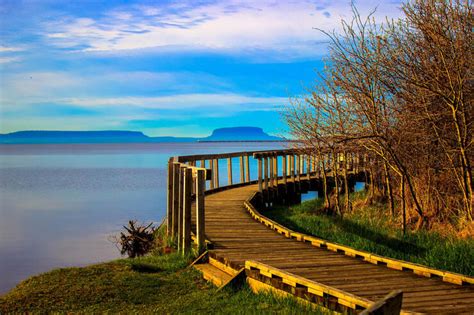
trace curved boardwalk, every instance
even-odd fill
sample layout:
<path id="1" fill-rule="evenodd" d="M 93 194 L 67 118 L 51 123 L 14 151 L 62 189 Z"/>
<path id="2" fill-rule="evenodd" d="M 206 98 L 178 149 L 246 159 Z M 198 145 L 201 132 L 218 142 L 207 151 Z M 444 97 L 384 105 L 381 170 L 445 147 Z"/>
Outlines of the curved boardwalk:
<path id="1" fill-rule="evenodd" d="M 234 269 L 243 268 L 246 260 L 254 260 L 285 271 L 344 291 L 372 301 L 378 300 L 392 290 L 399 289 L 403 290 L 403 303 L 402 307 L 404 311 L 427 313 L 458 314 L 474 314 L 474 291 L 472 285 L 461 286 L 444 282 L 439 279 L 429 278 L 416 275 L 410 272 L 400 271 L 376 265 L 338 253 L 286 238 L 253 219 L 244 206 L 244 202 L 258 190 L 258 185 L 250 185 L 209 194 L 205 198 L 205 206 L 206 236 L 214 245 L 214 249 L 210 251 L 211 255 Z"/>

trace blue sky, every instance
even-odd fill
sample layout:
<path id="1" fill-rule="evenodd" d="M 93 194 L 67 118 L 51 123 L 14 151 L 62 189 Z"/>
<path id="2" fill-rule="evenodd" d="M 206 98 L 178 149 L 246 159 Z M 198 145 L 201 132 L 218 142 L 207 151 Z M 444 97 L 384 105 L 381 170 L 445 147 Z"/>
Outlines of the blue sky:
<path id="1" fill-rule="evenodd" d="M 219 127 L 244 126 L 259 126 L 273 134 L 284 134 L 285 127 L 278 112 L 288 103 L 288 97 L 305 93 L 305 89 L 315 83 L 315 70 L 321 69 L 326 51 L 326 38 L 317 28 L 328 30 L 339 29 L 341 18 L 351 18 L 350 1 L 126 1 L 120 0 L 98 1 L 0 0 L 0 133 L 25 130 L 139 130 L 149 135 L 204 136 Z M 377 7 L 376 18 L 401 16 L 398 1 L 369 0 L 355 2 L 361 13 L 365 14 Z"/>

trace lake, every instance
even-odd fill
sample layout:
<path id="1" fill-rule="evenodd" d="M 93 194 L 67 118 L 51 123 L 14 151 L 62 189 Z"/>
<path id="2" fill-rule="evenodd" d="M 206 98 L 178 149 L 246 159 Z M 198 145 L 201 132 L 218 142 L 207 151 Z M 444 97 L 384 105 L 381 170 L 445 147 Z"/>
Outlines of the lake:
<path id="1" fill-rule="evenodd" d="M 7 292 L 20 281 L 38 273 L 59 267 L 80 266 L 120 258 L 119 251 L 110 240 L 110 236 L 118 234 L 124 224 L 133 219 L 143 222 L 161 223 L 166 213 L 166 166 L 169 156 L 274 149 L 285 147 L 283 143 L 267 142 L 236 142 L 232 143 L 184 143 L 108 144 L 0 145 L 0 294 Z M 226 182 L 226 163 L 219 164 L 222 184 Z M 256 163 L 252 161 L 250 168 L 254 180 Z M 237 159 L 233 166 L 237 172 L 238 166 Z"/>

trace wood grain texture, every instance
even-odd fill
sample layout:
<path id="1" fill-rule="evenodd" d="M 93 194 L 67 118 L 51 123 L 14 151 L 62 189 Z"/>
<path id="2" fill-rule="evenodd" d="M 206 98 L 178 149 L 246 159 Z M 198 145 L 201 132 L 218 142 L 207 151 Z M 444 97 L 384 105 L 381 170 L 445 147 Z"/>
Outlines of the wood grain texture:
<path id="1" fill-rule="evenodd" d="M 268 219 L 264 219 L 260 222 L 253 218 L 244 205 L 247 200 L 258 191 L 258 185 L 254 184 L 216 193 L 206 196 L 206 236 L 213 244 L 215 249 L 210 251 L 210 257 L 235 270 L 245 267 L 246 261 L 255 261 L 303 279 L 315 282 L 346 294 L 371 303 L 379 300 L 392 290 L 403 290 L 403 310 L 407 312 L 438 313 L 447 310 L 452 313 L 465 313 L 474 312 L 474 291 L 471 285 L 462 286 L 445 282 L 441 278 L 429 278 L 415 274 L 411 271 L 402 271 L 359 258 L 364 253 L 345 246 L 327 243 L 323 240 L 280 228 L 280 232 L 273 230 L 278 224 Z M 341 296 L 341 303 L 356 307 L 356 303 Z M 400 262 L 405 270 L 410 263 Z M 266 172 L 262 169 L 260 174 Z M 270 166 L 267 161 L 266 166 Z"/>

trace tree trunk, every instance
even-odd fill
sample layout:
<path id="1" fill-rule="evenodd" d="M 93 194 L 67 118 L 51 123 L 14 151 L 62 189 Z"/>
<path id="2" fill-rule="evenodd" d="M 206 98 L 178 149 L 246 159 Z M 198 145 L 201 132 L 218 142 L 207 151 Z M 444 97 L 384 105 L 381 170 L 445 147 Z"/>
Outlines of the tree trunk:
<path id="1" fill-rule="evenodd" d="M 333 151 L 333 174 L 335 185 L 335 191 L 336 195 L 335 202 L 335 207 L 336 213 L 342 216 L 342 214 L 340 206 L 340 196 L 338 172 L 338 155 Z"/>
<path id="2" fill-rule="evenodd" d="M 349 192 L 348 173 L 348 166 L 347 159 L 348 157 L 347 152 L 344 152 L 344 179 L 345 199 L 345 210 L 346 212 L 350 212 L 351 208 L 349 197 Z"/>
<path id="3" fill-rule="evenodd" d="M 318 153 L 318 156 L 322 164 L 323 185 L 323 189 L 324 199 L 325 209 L 330 209 L 331 206 L 330 201 L 328 187 L 327 176 L 326 169 L 326 165 L 325 161 L 322 157 L 321 153 Z"/>
<path id="4" fill-rule="evenodd" d="M 391 182 L 391 178 L 387 163 L 388 162 L 384 162 L 385 179 L 386 183 L 386 187 L 387 193 L 389 200 L 390 212 L 393 218 L 395 215 L 395 208 L 394 204 L 393 191 Z"/>
<path id="5" fill-rule="evenodd" d="M 403 233 L 404 236 L 406 233 L 406 209 L 405 190 L 405 177 L 403 174 L 401 177 L 400 184 L 400 188 L 401 206 Z"/>

